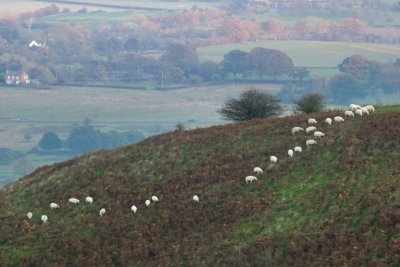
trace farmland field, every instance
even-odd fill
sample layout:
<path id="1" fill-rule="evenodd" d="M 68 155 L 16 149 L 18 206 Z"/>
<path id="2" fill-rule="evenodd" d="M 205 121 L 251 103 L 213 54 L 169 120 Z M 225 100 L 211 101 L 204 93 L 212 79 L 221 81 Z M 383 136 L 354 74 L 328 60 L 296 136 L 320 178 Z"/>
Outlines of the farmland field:
<path id="1" fill-rule="evenodd" d="M 350 43 L 344 42 L 329 42 L 307 41 L 262 41 L 258 42 L 251 42 L 243 44 L 222 45 L 216 46 L 198 48 L 197 51 L 201 61 L 211 60 L 215 62 L 220 62 L 224 54 L 232 50 L 237 49 L 248 51 L 255 47 L 262 47 L 281 50 L 293 59 L 295 66 L 300 67 L 311 67 L 310 72 L 314 75 L 331 75 L 337 72 L 336 66 L 341 63 L 344 58 L 354 54 L 359 54 L 371 60 L 375 60 L 384 63 L 392 62 L 400 57 L 400 46 L 383 44 Z"/>

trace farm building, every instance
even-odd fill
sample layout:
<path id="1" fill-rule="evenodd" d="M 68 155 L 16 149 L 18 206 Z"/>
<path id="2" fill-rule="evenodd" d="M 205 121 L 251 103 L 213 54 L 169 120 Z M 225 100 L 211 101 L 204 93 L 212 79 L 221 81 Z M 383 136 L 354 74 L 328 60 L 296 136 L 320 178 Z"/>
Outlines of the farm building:
<path id="1" fill-rule="evenodd" d="M 17 86 L 24 85 L 28 85 L 32 82 L 31 81 L 27 73 L 22 71 L 17 71 L 19 72 L 13 71 L 7 71 L 5 77 L 5 84 L 8 85 L 19 85 Z"/>

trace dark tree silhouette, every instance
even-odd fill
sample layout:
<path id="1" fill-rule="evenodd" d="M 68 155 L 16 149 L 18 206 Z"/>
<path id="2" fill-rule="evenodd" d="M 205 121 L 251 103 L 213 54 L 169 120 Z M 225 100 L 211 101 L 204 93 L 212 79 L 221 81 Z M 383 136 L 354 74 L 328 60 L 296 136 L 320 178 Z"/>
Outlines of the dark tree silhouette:
<path id="1" fill-rule="evenodd" d="M 295 113 L 309 113 L 322 111 L 325 107 L 324 100 L 323 96 L 317 93 L 310 93 L 299 98 L 294 101 L 294 109 Z"/>
<path id="2" fill-rule="evenodd" d="M 233 98 L 227 99 L 223 107 L 218 111 L 224 119 L 236 121 L 243 121 L 252 119 L 257 118 L 266 118 L 276 116 L 280 114 L 283 108 L 278 104 L 278 101 L 276 97 L 270 94 L 251 88 L 241 94 L 238 99 Z"/>

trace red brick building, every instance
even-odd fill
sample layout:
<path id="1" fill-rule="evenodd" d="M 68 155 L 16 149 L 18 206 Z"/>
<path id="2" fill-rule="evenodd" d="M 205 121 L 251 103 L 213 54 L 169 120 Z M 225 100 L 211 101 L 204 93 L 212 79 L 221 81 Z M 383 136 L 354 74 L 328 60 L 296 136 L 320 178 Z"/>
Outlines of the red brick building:
<path id="1" fill-rule="evenodd" d="M 18 85 L 16 86 L 24 85 L 28 85 L 32 82 L 31 81 L 29 77 L 28 74 L 22 71 L 18 72 L 12 71 L 7 71 L 6 75 L 5 76 L 5 84 L 8 85 Z"/>

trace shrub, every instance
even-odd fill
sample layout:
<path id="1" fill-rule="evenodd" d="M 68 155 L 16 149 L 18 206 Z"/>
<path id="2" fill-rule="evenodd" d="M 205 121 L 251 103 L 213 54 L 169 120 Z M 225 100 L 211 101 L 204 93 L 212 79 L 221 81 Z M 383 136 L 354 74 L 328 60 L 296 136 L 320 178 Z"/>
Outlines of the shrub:
<path id="1" fill-rule="evenodd" d="M 275 116 L 279 115 L 282 111 L 282 107 L 278 103 L 278 101 L 276 97 L 270 94 L 251 88 L 241 94 L 238 99 L 233 98 L 227 99 L 223 107 L 218 111 L 224 119 L 236 121 L 243 121 L 252 119 L 257 118 L 266 118 Z"/>
<path id="2" fill-rule="evenodd" d="M 45 133 L 39 142 L 38 146 L 43 149 L 49 150 L 58 149 L 62 147 L 62 143 L 60 138 L 56 134 L 52 132 L 47 132 L 49 133 Z"/>
<path id="3" fill-rule="evenodd" d="M 297 113 L 309 113 L 322 111 L 325 107 L 324 100 L 323 96 L 317 93 L 311 93 L 296 99 L 294 102 L 294 112 Z"/>

